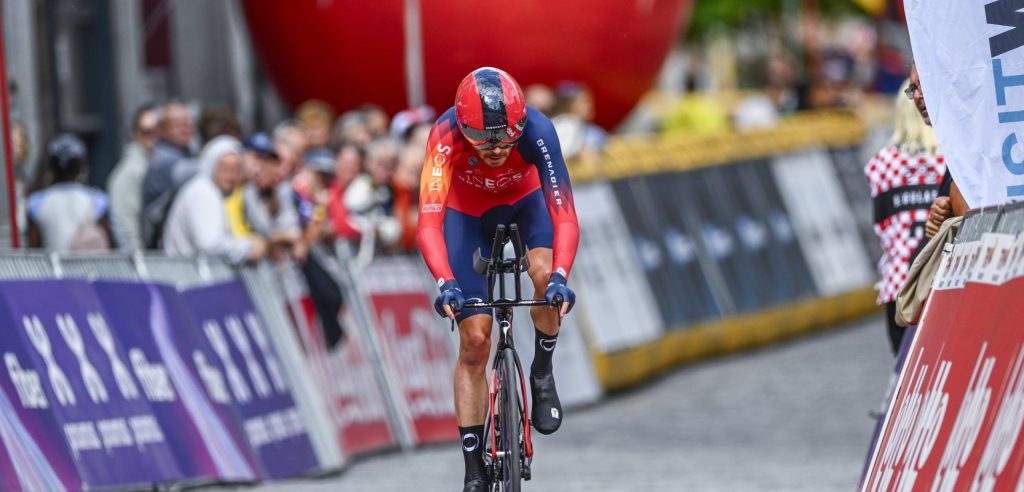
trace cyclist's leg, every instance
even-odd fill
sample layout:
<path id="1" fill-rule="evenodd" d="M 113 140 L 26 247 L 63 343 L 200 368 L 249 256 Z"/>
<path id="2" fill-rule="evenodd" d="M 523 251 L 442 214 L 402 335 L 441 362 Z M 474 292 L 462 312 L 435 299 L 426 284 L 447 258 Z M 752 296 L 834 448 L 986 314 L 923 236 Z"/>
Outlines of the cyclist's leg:
<path id="1" fill-rule="evenodd" d="M 483 445 L 483 428 L 486 415 L 488 388 L 486 369 L 490 349 L 491 317 L 488 310 L 474 309 L 465 309 L 457 315 L 460 338 L 459 354 L 454 373 L 454 389 L 456 416 L 462 441 L 465 470 L 464 482 L 486 477 L 482 453 Z M 467 300 L 486 299 L 486 278 L 473 270 L 473 252 L 479 247 L 486 248 L 479 236 L 481 219 L 450 209 L 446 213 L 444 231 L 450 266 Z"/>
<path id="2" fill-rule="evenodd" d="M 541 190 L 537 190 L 516 203 L 516 215 L 514 220 L 519 226 L 524 241 L 529 249 L 528 255 L 530 266 L 528 273 L 535 287 L 534 299 L 543 300 L 551 272 L 553 257 L 552 249 L 553 241 L 553 225 Z M 557 336 L 559 329 L 557 310 L 546 306 L 531 307 L 531 316 L 537 329 L 546 335 Z"/>
<path id="3" fill-rule="evenodd" d="M 552 359 L 559 330 L 558 314 L 555 308 L 547 306 L 531 307 L 531 315 L 536 328 L 534 357 L 530 372 L 531 392 L 533 399 L 531 418 L 534 427 L 543 434 L 550 434 L 560 427 L 562 419 L 562 410 L 558 396 L 552 371 Z M 535 287 L 534 299 L 543 299 L 551 272 L 552 262 L 553 226 L 541 191 L 539 189 L 516 204 L 517 210 L 516 218 L 529 251 L 530 268 L 528 272 Z"/>

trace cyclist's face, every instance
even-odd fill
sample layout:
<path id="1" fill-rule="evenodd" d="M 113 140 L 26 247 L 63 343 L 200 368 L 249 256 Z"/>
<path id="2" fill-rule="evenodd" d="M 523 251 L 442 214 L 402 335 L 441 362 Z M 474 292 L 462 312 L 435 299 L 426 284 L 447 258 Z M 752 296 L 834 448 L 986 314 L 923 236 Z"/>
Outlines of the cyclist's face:
<path id="1" fill-rule="evenodd" d="M 496 147 L 484 150 L 484 149 L 475 148 L 478 155 L 487 166 L 491 168 L 498 168 L 502 166 L 509 156 L 512 149 L 512 147 L 504 147 L 506 148 Z"/>

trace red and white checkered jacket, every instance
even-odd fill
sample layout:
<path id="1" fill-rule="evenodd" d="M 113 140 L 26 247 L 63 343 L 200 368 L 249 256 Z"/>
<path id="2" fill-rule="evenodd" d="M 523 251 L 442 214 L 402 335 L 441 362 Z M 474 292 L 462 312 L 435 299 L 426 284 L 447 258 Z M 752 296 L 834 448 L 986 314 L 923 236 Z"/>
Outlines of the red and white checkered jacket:
<path id="1" fill-rule="evenodd" d="M 877 303 L 882 304 L 894 301 L 900 288 L 906 280 L 912 254 L 924 239 L 924 226 L 927 220 L 930 206 L 936 197 L 946 168 L 943 156 L 930 153 L 905 153 L 893 145 L 880 150 L 865 166 L 865 174 L 870 185 L 874 208 L 874 229 L 881 243 L 883 255 L 879 263 L 879 271 L 882 278 Z"/>

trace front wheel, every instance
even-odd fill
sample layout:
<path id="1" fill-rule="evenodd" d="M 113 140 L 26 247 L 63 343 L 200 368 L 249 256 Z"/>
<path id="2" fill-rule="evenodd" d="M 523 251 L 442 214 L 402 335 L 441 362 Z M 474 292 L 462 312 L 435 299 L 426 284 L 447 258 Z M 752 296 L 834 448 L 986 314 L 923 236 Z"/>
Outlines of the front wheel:
<path id="1" fill-rule="evenodd" d="M 501 400 L 499 417 L 502 458 L 502 470 L 501 491 L 512 492 L 521 492 L 521 454 L 524 424 L 518 389 L 518 371 L 515 361 L 515 353 L 510 349 L 505 349 L 503 353 L 503 361 L 500 370 L 503 374 L 499 378 L 501 386 L 499 395 Z"/>

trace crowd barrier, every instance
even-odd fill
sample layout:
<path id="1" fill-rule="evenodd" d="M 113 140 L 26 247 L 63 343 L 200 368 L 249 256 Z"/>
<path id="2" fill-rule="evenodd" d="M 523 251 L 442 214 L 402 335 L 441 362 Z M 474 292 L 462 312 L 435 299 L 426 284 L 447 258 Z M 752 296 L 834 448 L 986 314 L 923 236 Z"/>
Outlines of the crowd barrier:
<path id="1" fill-rule="evenodd" d="M 862 149 L 866 129 L 854 116 L 841 113 L 812 113 L 792 118 L 773 131 L 667 140 L 637 137 L 613 142 L 601 169 L 573 170 L 575 200 L 581 224 L 581 244 L 572 284 L 579 290 L 578 315 L 592 348 L 595 371 L 606 391 L 632 386 L 681 363 L 714 354 L 766 343 L 874 311 L 874 258 L 878 258 L 878 242 L 870 228 L 871 204 L 862 166 L 876 149 Z"/>
<path id="2" fill-rule="evenodd" d="M 953 245 L 946 246 L 932 290 L 912 342 L 905 344 L 903 367 L 871 452 L 862 482 L 862 490 L 880 491 L 887 490 L 1020 490 L 1024 485 L 1024 444 L 1019 440 L 1024 419 L 1024 333 L 1021 329 L 1022 309 L 1020 300 L 1024 289 L 1024 204 L 969 212 Z"/>
<path id="3" fill-rule="evenodd" d="M 341 243 L 333 250 L 315 248 L 311 253 L 341 286 L 345 335 L 339 346 L 328 347 L 299 267 L 289 261 L 234 268 L 217 258 L 178 259 L 143 254 L 83 256 L 14 252 L 0 254 L 0 314 L 7 328 L 0 344 L 7 377 L 0 378 L 0 491 L 101 489 L 269 480 L 332 473 L 365 453 L 457 440 L 451 378 L 459 340 L 431 308 L 436 289 L 420 256 L 375 257 Z M 772 341 L 873 310 L 871 248 L 875 240 L 850 222 L 850 208 L 871 209 L 867 189 L 860 177 L 862 127 L 852 115 L 826 114 L 796 117 L 776 131 L 689 140 L 614 142 L 602 175 L 573 171 L 582 239 L 572 281 L 580 302 L 563 325 L 555 365 L 562 401 L 569 409 L 599 401 L 605 392 L 639 383 L 674 365 L 706 355 Z M 532 358 L 534 326 L 525 310 L 514 319 L 514 333 L 524 362 Z M 636 157 L 634 172 L 624 173 L 628 156 Z M 532 283 L 526 280 L 523 294 L 532 295 Z"/>

